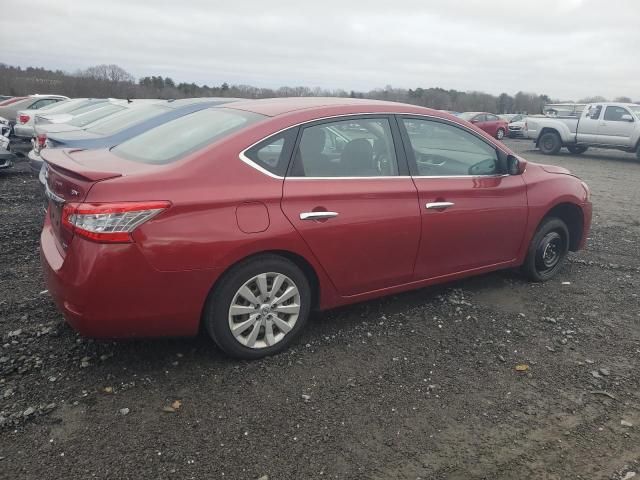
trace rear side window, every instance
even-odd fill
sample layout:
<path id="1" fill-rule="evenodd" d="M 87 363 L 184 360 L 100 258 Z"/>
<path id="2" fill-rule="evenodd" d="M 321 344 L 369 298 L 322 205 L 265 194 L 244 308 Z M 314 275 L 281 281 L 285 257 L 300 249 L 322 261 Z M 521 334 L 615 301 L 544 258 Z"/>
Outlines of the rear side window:
<path id="1" fill-rule="evenodd" d="M 296 138 L 298 128 L 293 128 L 275 135 L 248 149 L 244 154 L 247 158 L 259 166 L 271 173 L 278 176 L 284 176 L 286 172 Z"/>
<path id="2" fill-rule="evenodd" d="M 289 175 L 293 177 L 377 177 L 398 175 L 398 170 L 393 139 L 388 118 L 366 118 L 341 120 L 305 127 L 294 156 L 294 160 Z"/>
<path id="3" fill-rule="evenodd" d="M 199 149 L 266 117 L 256 113 L 220 108 L 207 108 L 163 124 L 129 140 L 112 149 L 114 153 L 129 160 L 149 164 L 166 164 L 177 160 Z"/>

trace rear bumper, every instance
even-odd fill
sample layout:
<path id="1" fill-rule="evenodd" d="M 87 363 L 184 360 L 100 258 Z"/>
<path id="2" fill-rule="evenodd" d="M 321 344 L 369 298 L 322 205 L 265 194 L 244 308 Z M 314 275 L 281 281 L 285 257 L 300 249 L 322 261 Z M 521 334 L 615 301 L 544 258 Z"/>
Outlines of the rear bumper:
<path id="1" fill-rule="evenodd" d="M 36 173 L 40 173 L 42 166 L 44 162 L 40 155 L 34 151 L 36 150 L 30 149 L 27 156 L 30 168 Z"/>
<path id="2" fill-rule="evenodd" d="M 29 143 L 34 134 L 34 129 L 33 125 L 25 125 L 15 124 L 13 130 L 15 136 L 23 139 L 27 139 Z"/>
<path id="3" fill-rule="evenodd" d="M 162 272 L 155 269 L 147 262 L 136 244 L 99 244 L 74 236 L 65 255 L 61 254 L 52 226 L 47 215 L 41 235 L 40 252 L 43 272 L 49 292 L 68 323 L 82 335 L 97 338 L 121 338 L 175 336 L 192 336 L 198 332 L 202 310 L 208 294 L 220 272 L 210 270 Z"/>

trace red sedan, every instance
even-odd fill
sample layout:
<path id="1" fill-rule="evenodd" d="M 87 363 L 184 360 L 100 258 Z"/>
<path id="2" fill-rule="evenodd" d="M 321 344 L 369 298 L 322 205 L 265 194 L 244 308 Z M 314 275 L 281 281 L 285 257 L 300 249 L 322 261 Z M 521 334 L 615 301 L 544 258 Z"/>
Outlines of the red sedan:
<path id="1" fill-rule="evenodd" d="M 494 114 L 483 112 L 466 112 L 459 115 L 461 119 L 468 121 L 495 138 L 499 140 L 503 139 L 505 135 L 509 132 L 508 127 L 508 122 L 500 118 Z"/>
<path id="2" fill-rule="evenodd" d="M 222 350 L 233 356 L 252 359 L 278 352 L 292 343 L 303 328 L 312 309 L 326 309 L 500 269 L 519 267 L 534 281 L 545 281 L 558 272 L 568 251 L 583 248 L 592 218 L 588 186 L 563 168 L 529 163 L 482 131 L 446 113 L 398 103 L 344 99 L 297 98 L 242 101 L 202 110 L 155 128 L 109 150 L 46 150 L 48 211 L 41 237 L 41 256 L 49 290 L 68 322 L 83 335 L 95 337 L 172 336 L 195 335 L 202 324 Z"/>

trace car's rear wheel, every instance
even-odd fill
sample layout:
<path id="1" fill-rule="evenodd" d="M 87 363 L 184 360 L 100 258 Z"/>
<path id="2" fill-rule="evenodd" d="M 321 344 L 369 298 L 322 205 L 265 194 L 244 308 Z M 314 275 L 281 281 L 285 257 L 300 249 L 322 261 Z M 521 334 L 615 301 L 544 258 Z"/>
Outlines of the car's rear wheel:
<path id="1" fill-rule="evenodd" d="M 558 272 L 565 260 L 568 252 L 570 239 L 568 229 L 565 223 L 560 219 L 553 217 L 549 217 L 543 221 L 534 235 L 529 247 L 528 253 L 522 268 L 526 276 L 532 280 L 538 282 L 543 282 L 552 278 Z"/>
<path id="2" fill-rule="evenodd" d="M 498 140 L 502 140 L 503 139 L 505 135 L 505 131 L 503 128 L 499 128 L 496 133 L 496 137 Z"/>
<path id="3" fill-rule="evenodd" d="M 308 319 L 311 302 L 311 292 L 308 280 L 303 272 L 292 262 L 282 257 L 274 255 L 264 255 L 239 264 L 225 274 L 208 299 L 203 320 L 206 329 L 215 342 L 224 352 L 233 357 L 245 359 L 255 359 L 274 354 L 286 349 L 298 336 Z"/>
<path id="4" fill-rule="evenodd" d="M 559 136 L 556 132 L 546 132 L 540 137 L 539 141 L 538 146 L 541 152 L 548 155 L 553 155 L 557 154 L 560 150 L 562 146 L 561 140 Z"/>
<path id="5" fill-rule="evenodd" d="M 567 149 L 570 153 L 575 154 L 581 154 L 587 151 L 588 149 L 588 147 L 584 146 L 567 146 Z"/>

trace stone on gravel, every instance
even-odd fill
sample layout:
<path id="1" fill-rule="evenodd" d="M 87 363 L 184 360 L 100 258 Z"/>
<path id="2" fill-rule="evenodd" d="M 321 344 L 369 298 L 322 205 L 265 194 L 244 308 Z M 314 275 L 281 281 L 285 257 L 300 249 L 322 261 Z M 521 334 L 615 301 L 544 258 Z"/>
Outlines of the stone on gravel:
<path id="1" fill-rule="evenodd" d="M 629 480 L 635 477 L 636 476 L 636 472 L 634 471 L 630 471 L 626 473 L 624 477 L 622 477 L 622 480 Z"/>
<path id="2" fill-rule="evenodd" d="M 311 396 L 306 394 L 302 394 L 301 396 L 304 401 L 307 402 L 311 400 Z"/>
<path id="3" fill-rule="evenodd" d="M 258 480 L 269 480 L 269 476 L 268 475 L 264 475 L 260 477 L 259 476 Z"/>
<path id="4" fill-rule="evenodd" d="M 29 407 L 23 412 L 23 416 L 26 417 L 27 417 L 35 413 L 35 409 L 33 407 Z"/>
<path id="5" fill-rule="evenodd" d="M 600 368 L 599 371 L 600 374 L 604 376 L 609 376 L 610 374 L 610 373 L 609 369 L 605 368 Z"/>
<path id="6" fill-rule="evenodd" d="M 594 370 L 589 373 L 595 378 L 599 379 L 603 378 L 597 370 Z"/>
<path id="7" fill-rule="evenodd" d="M 130 413 L 130 409 L 128 408 L 123 408 L 119 410 L 119 413 L 124 416 L 128 415 Z"/>
<path id="8" fill-rule="evenodd" d="M 631 427 L 634 425 L 630 422 L 625 420 L 621 420 L 620 424 L 624 427 Z"/>

